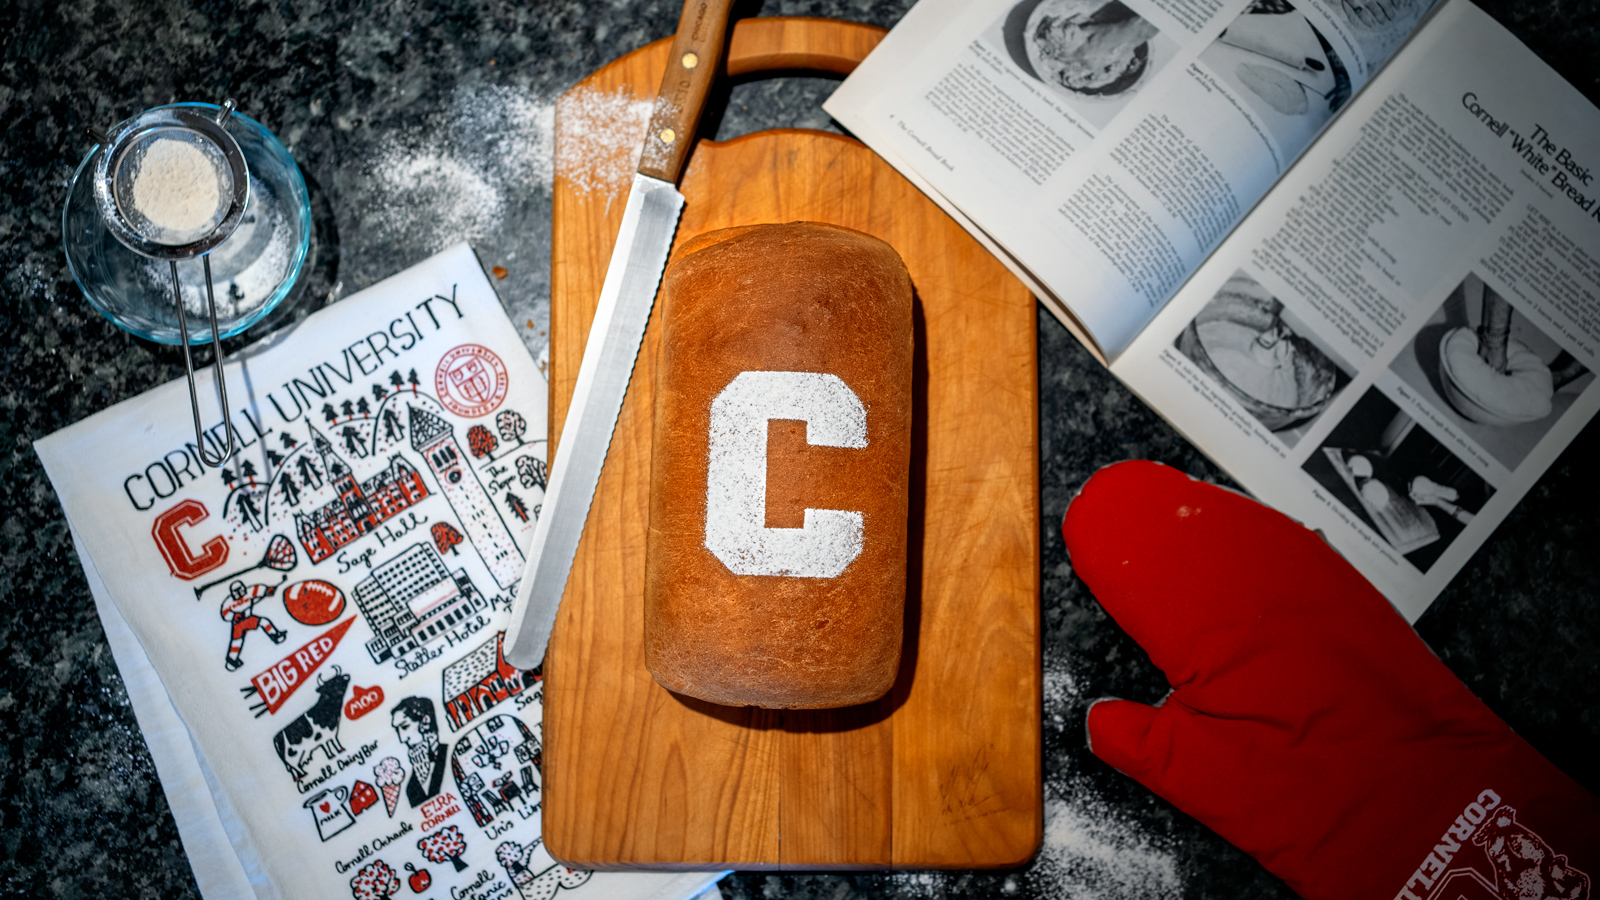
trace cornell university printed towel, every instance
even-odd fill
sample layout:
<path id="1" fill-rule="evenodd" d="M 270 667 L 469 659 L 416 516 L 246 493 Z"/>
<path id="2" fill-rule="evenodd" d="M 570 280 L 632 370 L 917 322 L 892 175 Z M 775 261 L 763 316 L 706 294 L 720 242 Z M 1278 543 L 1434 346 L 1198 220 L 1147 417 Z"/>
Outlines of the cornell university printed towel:
<path id="1" fill-rule="evenodd" d="M 184 382 L 172 382 L 49 436 L 36 444 L 76 535 L 191 734 L 196 754 L 212 775 L 212 801 L 258 898 L 534 900 L 689 897 L 716 879 L 713 873 L 678 875 L 595 873 L 565 868 L 541 842 L 541 674 L 512 668 L 501 657 L 503 633 L 546 481 L 546 382 L 504 313 L 470 248 L 461 244 L 284 330 L 227 361 L 230 421 L 221 423 L 208 371 L 199 381 L 203 408 L 214 418 L 204 440 L 214 457 L 232 430 L 239 452 L 220 469 L 201 467 Z"/>

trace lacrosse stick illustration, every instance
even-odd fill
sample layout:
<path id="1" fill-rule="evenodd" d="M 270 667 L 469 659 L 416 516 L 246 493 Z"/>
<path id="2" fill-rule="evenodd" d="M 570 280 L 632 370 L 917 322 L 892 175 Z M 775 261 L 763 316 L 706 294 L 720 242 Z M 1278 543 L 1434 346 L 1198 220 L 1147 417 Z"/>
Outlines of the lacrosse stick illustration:
<path id="1" fill-rule="evenodd" d="M 277 571 L 286 572 L 294 568 L 297 563 L 297 556 L 293 543 L 286 537 L 280 534 L 272 537 L 262 560 L 254 565 L 194 589 L 197 600 L 201 598 L 203 592 L 210 588 L 224 583 L 256 569 L 267 568 Z"/>

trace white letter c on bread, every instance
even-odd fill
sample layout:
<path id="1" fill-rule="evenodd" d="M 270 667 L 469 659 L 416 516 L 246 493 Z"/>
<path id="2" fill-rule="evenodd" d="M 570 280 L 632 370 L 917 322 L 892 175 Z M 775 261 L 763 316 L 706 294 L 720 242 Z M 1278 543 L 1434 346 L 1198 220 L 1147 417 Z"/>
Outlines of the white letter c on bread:
<path id="1" fill-rule="evenodd" d="M 861 512 L 806 508 L 802 528 L 765 528 L 768 420 L 804 420 L 809 445 L 850 448 L 867 447 L 866 411 L 858 396 L 837 375 L 805 372 L 745 371 L 733 379 L 711 404 L 705 546 L 734 574 L 823 578 L 837 577 L 862 552 L 864 520 Z"/>

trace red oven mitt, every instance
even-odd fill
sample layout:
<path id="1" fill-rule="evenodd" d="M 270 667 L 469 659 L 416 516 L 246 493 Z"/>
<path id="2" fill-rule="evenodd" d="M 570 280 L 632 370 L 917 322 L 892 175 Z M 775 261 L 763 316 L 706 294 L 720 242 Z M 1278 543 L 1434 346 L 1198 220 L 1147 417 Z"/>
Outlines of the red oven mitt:
<path id="1" fill-rule="evenodd" d="M 1600 868 L 1600 804 L 1509 729 L 1440 662 L 1390 604 L 1316 534 L 1264 505 L 1151 462 L 1127 462 L 1103 469 L 1089 480 L 1066 514 L 1062 529 L 1074 568 L 1112 617 L 1144 648 L 1174 689 L 1155 707 L 1118 699 L 1095 702 L 1087 715 L 1091 750 L 1249 853 L 1308 900 L 1576 900 L 1589 897 Z"/>

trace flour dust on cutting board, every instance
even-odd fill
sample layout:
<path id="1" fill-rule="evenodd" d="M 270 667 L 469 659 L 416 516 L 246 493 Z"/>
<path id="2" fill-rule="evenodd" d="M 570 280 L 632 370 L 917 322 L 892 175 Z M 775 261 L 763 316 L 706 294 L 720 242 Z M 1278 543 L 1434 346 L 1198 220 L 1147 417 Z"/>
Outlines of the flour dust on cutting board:
<path id="1" fill-rule="evenodd" d="M 1061 770 L 1047 775 L 1044 787 L 1044 831 L 1041 849 L 1026 868 L 1004 876 L 999 885 L 1000 893 L 1079 900 L 1175 900 L 1184 894 L 1175 854 L 1165 844 L 1163 837 L 1124 815 L 1101 796 L 1091 779 L 1082 776 L 1070 760 Z M 1059 731 L 1069 717 L 1082 716 L 1086 707 L 1080 699 L 1080 688 L 1065 666 L 1046 660 L 1043 689 L 1043 717 L 1047 731 Z M 890 876 L 901 897 L 936 899 L 962 896 L 958 873 L 908 872 Z"/>
<path id="2" fill-rule="evenodd" d="M 598 91 L 580 85 L 562 97 L 557 106 L 562 134 L 556 149 L 555 170 L 580 193 L 620 193 L 637 168 L 645 132 L 653 107 L 653 101 L 636 99 L 621 91 Z"/>

